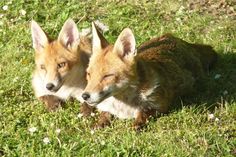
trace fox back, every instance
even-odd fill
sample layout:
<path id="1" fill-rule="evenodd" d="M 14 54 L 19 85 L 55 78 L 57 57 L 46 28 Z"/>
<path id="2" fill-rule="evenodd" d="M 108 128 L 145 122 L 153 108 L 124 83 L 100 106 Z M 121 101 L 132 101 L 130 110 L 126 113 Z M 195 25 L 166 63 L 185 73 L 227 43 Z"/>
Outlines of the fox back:
<path id="1" fill-rule="evenodd" d="M 148 81 L 148 74 L 144 74 L 145 70 L 142 71 L 142 65 L 144 66 L 146 64 L 153 68 L 158 74 L 160 84 L 166 84 L 167 88 L 172 88 L 172 91 L 175 91 L 174 95 L 178 96 L 188 93 L 192 90 L 193 84 L 198 80 L 203 78 L 208 71 L 213 65 L 216 62 L 217 56 L 215 52 L 212 47 L 207 45 L 193 44 L 187 43 L 187 42 L 175 37 L 170 34 L 168 34 L 159 38 L 155 38 L 144 43 L 138 48 L 138 52 L 137 59 L 138 67 L 137 71 L 141 80 Z M 147 78 L 143 77 L 147 76 Z"/>

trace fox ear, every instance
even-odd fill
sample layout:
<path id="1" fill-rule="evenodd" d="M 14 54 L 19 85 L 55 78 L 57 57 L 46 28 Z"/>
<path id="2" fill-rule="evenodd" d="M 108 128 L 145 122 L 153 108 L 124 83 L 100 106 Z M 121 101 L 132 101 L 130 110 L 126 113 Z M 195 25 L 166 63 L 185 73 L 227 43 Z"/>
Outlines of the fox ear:
<path id="1" fill-rule="evenodd" d="M 38 25 L 36 21 L 32 20 L 31 23 L 31 29 L 33 44 L 33 48 L 38 51 L 41 51 L 48 43 L 48 39 L 46 35 L 39 25 Z"/>
<path id="2" fill-rule="evenodd" d="M 66 48 L 72 49 L 77 48 L 78 45 L 80 41 L 79 34 L 79 32 L 75 23 L 72 19 L 68 19 L 64 24 L 60 32 L 58 38 L 58 42 L 59 40 L 61 44 Z"/>
<path id="3" fill-rule="evenodd" d="M 92 37 L 93 35 L 92 46 L 93 44 L 92 49 L 93 53 L 101 50 L 108 46 L 109 44 L 108 42 L 98 30 L 94 22 L 92 22 Z"/>
<path id="4" fill-rule="evenodd" d="M 124 58 L 128 58 L 132 57 L 132 58 L 136 55 L 136 51 L 135 47 L 136 45 L 135 38 L 131 30 L 132 29 L 126 28 L 121 32 L 121 33 L 115 43 L 113 51 L 114 50 L 122 59 Z"/>

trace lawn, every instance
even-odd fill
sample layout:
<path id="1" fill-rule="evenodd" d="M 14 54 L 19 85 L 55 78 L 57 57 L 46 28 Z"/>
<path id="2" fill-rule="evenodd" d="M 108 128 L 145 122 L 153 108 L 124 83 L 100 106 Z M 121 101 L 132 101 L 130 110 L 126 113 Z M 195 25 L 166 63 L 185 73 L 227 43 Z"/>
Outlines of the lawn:
<path id="1" fill-rule="evenodd" d="M 69 2 L 52 0 L 45 1 L 7 0 L 1 0 L 0 5 L 0 134 L 0 156 L 97 156 L 143 156 L 180 157 L 191 156 L 196 157 L 236 156 L 236 2 L 232 0 L 220 1 L 221 0 L 209 1 L 191 0 L 187 1 L 165 0 L 141 2 L 133 1 L 79 1 L 74 0 Z M 218 61 L 215 67 L 202 82 L 193 94 L 185 98 L 179 98 L 175 103 L 180 107 L 174 107 L 168 114 L 156 119 L 151 119 L 146 129 L 138 133 L 131 128 L 132 120 L 123 120 L 115 119 L 110 127 L 94 131 L 90 129 L 92 125 L 96 120 L 96 115 L 87 119 L 79 117 L 79 102 L 67 102 L 66 107 L 56 112 L 48 113 L 43 106 L 34 96 L 31 84 L 31 78 L 34 65 L 34 51 L 32 47 L 31 34 L 29 24 L 32 19 L 36 20 L 52 38 L 56 38 L 64 22 L 69 17 L 76 21 L 79 30 L 90 27 L 93 20 L 99 20 L 109 26 L 109 30 L 104 34 L 110 42 L 114 42 L 123 28 L 129 27 L 133 30 L 138 45 L 153 37 L 157 37 L 165 33 L 171 33 L 189 42 L 194 42 L 212 45 L 219 55 Z"/>

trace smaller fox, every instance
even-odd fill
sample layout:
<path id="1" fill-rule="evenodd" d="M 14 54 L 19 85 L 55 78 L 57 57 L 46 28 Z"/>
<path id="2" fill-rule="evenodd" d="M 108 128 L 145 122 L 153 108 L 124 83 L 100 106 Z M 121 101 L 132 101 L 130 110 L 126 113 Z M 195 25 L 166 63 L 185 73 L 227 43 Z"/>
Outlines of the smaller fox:
<path id="1" fill-rule="evenodd" d="M 31 28 L 33 44 L 33 48 L 35 49 L 35 60 L 36 66 L 33 75 L 32 83 L 36 97 L 44 103 L 46 107 L 49 111 L 54 111 L 61 106 L 64 100 L 68 99 L 72 97 L 78 100 L 83 104 L 81 107 L 81 112 L 86 116 L 90 114 L 93 109 L 85 103 L 83 103 L 84 101 L 80 96 L 87 83 L 85 70 L 87 67 L 92 48 L 91 45 L 91 37 L 84 36 L 80 36 L 76 25 L 72 19 L 68 19 L 64 24 L 60 32 L 57 40 L 50 40 L 38 24 L 33 20 L 31 23 Z"/>
<path id="2" fill-rule="evenodd" d="M 186 42 L 169 34 L 145 42 L 136 50 L 135 38 L 130 28 L 124 29 L 119 36 L 114 45 L 108 43 L 108 42 L 97 29 L 94 23 L 92 24 L 93 44 L 93 53 L 90 59 L 88 68 L 87 69 L 87 79 L 88 83 L 84 90 L 82 96 L 85 101 L 92 106 L 96 106 L 103 114 L 102 121 L 108 122 L 110 117 L 109 114 L 112 114 L 121 118 L 135 118 L 134 127 L 137 130 L 141 129 L 145 124 L 149 116 L 154 116 L 158 113 L 167 113 L 174 99 L 187 94 L 193 90 L 196 81 L 204 77 L 206 72 L 213 64 L 216 60 L 217 56 L 216 53 L 211 46 L 204 45 L 192 44 Z"/>

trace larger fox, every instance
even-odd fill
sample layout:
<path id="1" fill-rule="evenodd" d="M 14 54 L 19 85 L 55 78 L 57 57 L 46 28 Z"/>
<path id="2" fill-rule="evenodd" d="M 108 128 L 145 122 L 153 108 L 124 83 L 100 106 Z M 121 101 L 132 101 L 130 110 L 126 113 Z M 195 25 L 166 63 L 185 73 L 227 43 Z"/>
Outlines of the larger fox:
<path id="1" fill-rule="evenodd" d="M 191 44 L 184 41 L 171 35 L 165 35 L 159 38 L 155 38 L 143 43 L 136 51 L 135 39 L 132 31 L 128 28 L 124 29 L 119 36 L 114 45 L 108 43 L 106 40 L 96 28 L 96 27 L 93 23 L 93 53 L 90 59 L 89 65 L 87 69 L 87 77 L 88 83 L 82 96 L 84 100 L 93 106 L 97 106 L 98 109 L 102 111 L 104 115 L 110 113 L 122 118 L 135 118 L 134 126 L 136 130 L 140 128 L 146 123 L 148 117 L 157 113 L 165 113 L 169 111 L 170 106 L 175 98 L 186 94 L 192 91 L 196 80 L 200 79 L 205 76 L 205 71 L 216 61 L 216 54 L 212 47 L 204 45 Z M 106 116 L 108 121 L 110 116 Z M 118 101 L 121 103 L 112 103 Z M 109 105 L 109 99 L 111 100 Z"/>
<path id="2" fill-rule="evenodd" d="M 82 92 L 86 85 L 85 69 L 86 69 L 92 48 L 91 47 L 91 39 L 87 36 L 80 36 L 76 25 L 72 19 L 68 19 L 63 26 L 60 32 L 57 40 L 49 40 L 49 39 L 39 25 L 34 21 L 31 22 L 31 28 L 33 43 L 33 47 L 35 50 L 35 60 L 36 66 L 35 70 L 33 74 L 32 84 L 37 98 L 45 103 L 47 110 L 53 111 L 57 109 L 61 104 L 61 102 L 71 97 L 75 98 L 81 102 L 84 100 L 80 96 Z M 82 106 L 81 110 L 85 115 L 89 115 L 91 111 L 89 106 L 85 102 Z"/>

